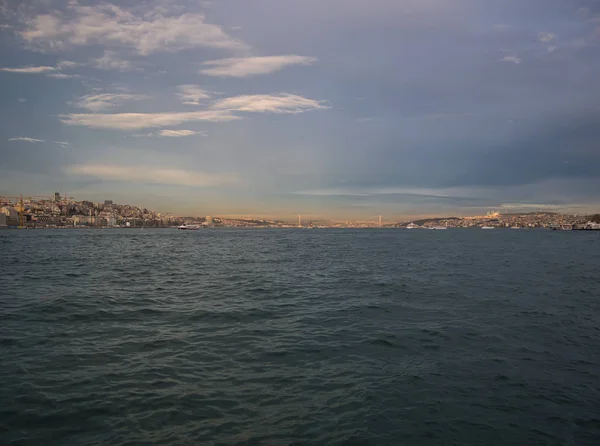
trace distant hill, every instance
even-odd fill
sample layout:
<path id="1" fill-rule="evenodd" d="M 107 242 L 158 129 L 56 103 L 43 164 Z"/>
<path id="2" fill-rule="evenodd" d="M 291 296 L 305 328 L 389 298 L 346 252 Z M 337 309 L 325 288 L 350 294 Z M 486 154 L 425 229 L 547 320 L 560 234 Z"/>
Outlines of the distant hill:
<path id="1" fill-rule="evenodd" d="M 518 216 L 537 215 L 560 215 L 560 213 L 556 212 L 529 212 L 527 213 L 512 213 L 500 214 L 503 216 Z"/>
<path id="2" fill-rule="evenodd" d="M 419 225 L 423 225 L 423 224 L 432 222 L 435 223 L 442 221 L 455 220 L 460 220 L 460 218 L 456 217 L 443 217 L 441 218 L 433 218 L 418 220 L 413 221 L 414 224 Z"/>

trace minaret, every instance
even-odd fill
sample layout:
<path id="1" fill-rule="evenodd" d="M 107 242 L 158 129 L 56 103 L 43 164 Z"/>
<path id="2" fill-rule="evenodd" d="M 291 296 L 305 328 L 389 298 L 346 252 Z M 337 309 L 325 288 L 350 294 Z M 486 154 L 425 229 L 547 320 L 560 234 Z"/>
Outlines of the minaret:
<path id="1" fill-rule="evenodd" d="M 301 215 L 298 215 L 298 227 L 301 228 L 302 226 L 301 219 Z"/>
<path id="2" fill-rule="evenodd" d="M 379 227 L 382 227 L 382 217 L 381 215 L 377 216 L 379 217 Z"/>

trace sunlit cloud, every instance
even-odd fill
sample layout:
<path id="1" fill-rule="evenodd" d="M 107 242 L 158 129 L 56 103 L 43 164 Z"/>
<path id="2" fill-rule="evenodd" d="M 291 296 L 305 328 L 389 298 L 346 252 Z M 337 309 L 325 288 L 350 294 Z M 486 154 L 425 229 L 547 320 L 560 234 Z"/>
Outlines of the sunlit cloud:
<path id="1" fill-rule="evenodd" d="M 50 73 L 46 75 L 48 77 L 58 79 L 65 79 L 80 78 L 83 76 L 75 74 L 57 73 Z"/>
<path id="2" fill-rule="evenodd" d="M 22 141 L 31 143 L 35 143 L 44 142 L 44 140 L 36 139 L 37 138 L 23 137 L 16 137 L 14 138 L 9 138 L 8 141 Z"/>
<path id="3" fill-rule="evenodd" d="M 9 68 L 0 68 L 0 71 L 13 73 L 30 74 L 35 74 L 46 73 L 51 72 L 56 70 L 56 67 L 46 66 L 29 66 L 31 67 Z"/>
<path id="4" fill-rule="evenodd" d="M 20 36 L 33 47 L 45 51 L 63 51 L 68 48 L 92 45 L 101 45 L 107 47 L 119 46 L 133 48 L 140 56 L 162 51 L 176 51 L 197 47 L 219 48 L 232 50 L 247 48 L 244 44 L 228 35 L 220 26 L 207 23 L 204 14 L 199 13 L 169 14 L 165 8 L 156 8 L 140 15 L 114 4 L 104 3 L 93 6 L 84 6 L 74 2 L 70 2 L 65 13 L 56 12 L 36 15 L 25 20 L 24 27 L 20 32 Z"/>
<path id="5" fill-rule="evenodd" d="M 112 93 L 95 93 L 93 94 L 89 94 L 81 97 L 73 104 L 79 108 L 83 108 L 93 112 L 96 112 L 120 106 L 129 101 L 137 101 L 149 99 L 149 96 L 140 94 Z"/>
<path id="6" fill-rule="evenodd" d="M 116 52 L 106 50 L 102 57 L 94 59 L 92 64 L 94 68 L 107 71 L 112 70 L 124 72 L 138 70 L 130 61 L 119 58 Z"/>
<path id="7" fill-rule="evenodd" d="M 209 187 L 238 184 L 239 179 L 236 175 L 230 174 L 220 174 L 190 171 L 178 169 L 159 168 L 151 166 L 127 165 L 85 164 L 67 166 L 66 172 L 75 175 L 89 176 L 105 180 L 147 183 L 155 183 L 173 185 L 179 185 L 197 187 Z"/>
<path id="8" fill-rule="evenodd" d="M 215 102 L 212 106 L 213 109 L 224 110 L 248 112 L 269 112 L 281 114 L 293 113 L 300 113 L 312 110 L 317 110 L 331 108 L 323 102 L 325 101 L 319 101 L 292 94 L 282 94 L 278 95 L 245 95 L 227 98 Z"/>
<path id="9" fill-rule="evenodd" d="M 210 93 L 206 90 L 197 85 L 179 85 L 177 88 L 179 92 L 177 94 L 181 100 L 183 104 L 190 105 L 201 105 L 203 101 L 201 100 L 210 98 Z"/>
<path id="10" fill-rule="evenodd" d="M 55 67 L 51 66 L 32 66 L 9 68 L 11 67 L 0 68 L 0 71 L 12 73 L 25 74 L 46 74 L 47 77 L 59 78 L 66 78 L 79 77 L 78 75 L 61 73 L 60 71 L 72 69 L 82 64 L 70 61 L 59 61 Z"/>
<path id="11" fill-rule="evenodd" d="M 315 62 L 317 58 L 294 55 L 283 55 L 281 56 L 247 57 L 243 58 L 229 58 L 204 62 L 203 65 L 212 67 L 202 69 L 200 73 L 212 76 L 233 77 L 245 77 L 270 73 L 281 70 L 292 65 L 308 65 Z"/>
<path id="12" fill-rule="evenodd" d="M 166 129 L 158 132 L 158 135 L 164 137 L 184 137 L 198 135 L 205 135 L 205 133 L 203 132 L 194 131 L 190 130 L 170 130 Z"/>
<path id="13" fill-rule="evenodd" d="M 228 111 L 212 110 L 208 111 L 184 112 L 148 113 L 143 113 L 87 114 L 68 114 L 60 115 L 61 122 L 68 125 L 86 126 L 92 128 L 97 128 L 127 130 L 133 130 L 147 128 L 172 126 L 181 124 L 187 122 L 198 122 L 202 121 L 211 122 L 226 122 L 241 119 L 241 117 L 234 115 Z"/>

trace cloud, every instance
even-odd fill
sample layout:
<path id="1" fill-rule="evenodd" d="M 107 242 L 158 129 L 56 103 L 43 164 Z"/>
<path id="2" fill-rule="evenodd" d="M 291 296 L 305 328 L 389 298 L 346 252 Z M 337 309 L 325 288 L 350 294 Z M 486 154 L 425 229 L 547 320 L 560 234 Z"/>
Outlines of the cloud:
<path id="1" fill-rule="evenodd" d="M 477 189 L 466 187 L 425 188 L 419 187 L 386 186 L 388 187 L 363 187 L 331 188 L 304 190 L 292 192 L 293 195 L 333 197 L 337 196 L 358 197 L 370 197 L 375 196 L 398 195 L 428 197 L 447 199 L 452 198 L 477 198 L 476 194 L 480 193 L 483 189 Z"/>
<path id="2" fill-rule="evenodd" d="M 520 64 L 522 60 L 519 57 L 512 55 L 508 56 L 504 56 L 501 60 L 501 61 L 506 62 L 510 62 L 516 64 Z"/>
<path id="3" fill-rule="evenodd" d="M 60 145 L 60 146 L 64 147 L 68 146 L 69 143 L 67 142 L 58 141 L 54 141 L 55 143 Z"/>
<path id="4" fill-rule="evenodd" d="M 160 132 L 149 133 L 133 134 L 132 137 L 182 137 L 198 135 L 206 136 L 206 132 L 187 130 L 174 130 L 167 129 L 163 130 L 158 131 Z"/>
<path id="5" fill-rule="evenodd" d="M 245 95 L 227 98 L 216 101 L 212 106 L 213 109 L 234 111 L 251 112 L 269 112 L 281 114 L 292 113 L 300 113 L 312 110 L 325 109 L 330 108 L 321 101 L 305 98 L 301 96 L 289 94 L 281 94 L 279 95 Z"/>
<path id="6" fill-rule="evenodd" d="M 293 55 L 284 55 L 280 56 L 249 57 L 241 58 L 229 58 L 204 62 L 203 65 L 212 66 L 212 68 L 201 69 L 200 73 L 213 76 L 244 77 L 270 73 L 281 70 L 286 67 L 292 65 L 308 65 L 315 62 L 317 58 Z"/>
<path id="7" fill-rule="evenodd" d="M 27 99 L 23 98 L 19 98 L 17 99 L 19 103 L 23 103 L 27 102 Z"/>
<path id="8" fill-rule="evenodd" d="M 24 27 L 20 32 L 20 36 L 33 47 L 45 51 L 61 51 L 71 47 L 78 47 L 92 45 L 101 45 L 106 47 L 123 46 L 133 48 L 138 54 L 143 55 L 164 51 L 177 51 L 197 47 L 218 48 L 236 50 L 247 48 L 243 43 L 231 37 L 219 26 L 206 23 L 204 14 L 188 13 L 180 15 L 169 15 L 165 8 L 158 7 L 139 16 L 128 10 L 113 4 L 105 3 L 93 6 L 83 6 L 71 1 L 64 13 L 54 12 L 50 14 L 40 14 L 25 20 Z"/>
<path id="9" fill-rule="evenodd" d="M 46 73 L 51 72 L 56 70 L 56 68 L 49 66 L 29 66 L 31 67 L 11 68 L 0 68 L 0 71 L 15 73 L 30 74 L 35 74 Z"/>
<path id="10" fill-rule="evenodd" d="M 44 142 L 44 140 L 37 139 L 28 137 L 18 137 L 14 138 L 9 138 L 8 141 L 23 141 L 27 142 L 32 143 Z"/>
<path id="11" fill-rule="evenodd" d="M 321 109 L 330 108 L 322 102 L 290 94 L 281 94 L 279 95 L 249 95 L 227 98 L 214 102 L 208 110 L 189 112 L 141 113 L 126 113 L 104 114 L 99 113 L 87 114 L 64 114 L 59 116 L 63 124 L 85 126 L 93 128 L 106 128 L 127 130 L 178 125 L 187 122 L 197 122 L 201 121 L 216 122 L 224 122 L 243 119 L 231 112 L 269 112 L 281 114 L 292 114 Z M 140 99 L 138 95 L 120 94 L 103 94 L 84 95 L 76 105 L 94 111 L 113 106 L 117 101 L 125 99 Z"/>
<path id="12" fill-rule="evenodd" d="M 181 137 L 197 135 L 205 135 L 205 133 L 203 132 L 194 131 L 190 130 L 170 130 L 167 129 L 159 131 L 158 135 L 160 136 L 167 137 Z"/>
<path id="13" fill-rule="evenodd" d="M 157 135 L 154 133 L 144 133 L 140 134 L 133 134 L 132 137 L 154 137 Z"/>
<path id="14" fill-rule="evenodd" d="M 129 61 L 120 59 L 115 51 L 105 51 L 102 57 L 94 59 L 92 64 L 95 68 L 107 71 L 114 70 L 123 72 L 139 70 Z"/>
<path id="15" fill-rule="evenodd" d="M 82 64 L 70 61 L 61 61 L 57 63 L 56 67 L 48 66 L 34 66 L 15 68 L 0 68 L 0 71 L 15 73 L 26 74 L 46 74 L 47 77 L 58 78 L 62 79 L 66 78 L 81 77 L 78 75 L 73 75 L 58 73 L 58 71 L 63 70 L 67 70 L 75 67 Z"/>
<path id="16" fill-rule="evenodd" d="M 239 182 L 239 178 L 235 175 L 231 174 L 218 174 L 188 171 L 177 169 L 165 169 L 147 166 L 129 165 L 80 164 L 68 166 L 66 170 L 69 174 L 90 176 L 111 181 L 124 181 L 188 186 L 197 187 L 210 187 L 235 184 Z"/>
<path id="17" fill-rule="evenodd" d="M 74 105 L 79 108 L 83 108 L 93 112 L 96 112 L 120 106 L 127 101 L 136 101 L 148 99 L 150 96 L 138 94 L 112 93 L 95 93 L 80 97 Z"/>
<path id="18" fill-rule="evenodd" d="M 540 32 L 538 36 L 539 41 L 542 42 L 546 43 L 556 39 L 556 35 L 552 33 L 546 32 Z"/>
<path id="19" fill-rule="evenodd" d="M 77 62 L 71 61 L 61 61 L 56 64 L 56 69 L 61 70 L 66 70 L 74 68 L 83 65 L 83 64 Z"/>
<path id="20" fill-rule="evenodd" d="M 61 122 L 68 125 L 73 125 L 84 126 L 92 128 L 98 128 L 128 130 L 178 125 L 187 122 L 197 122 L 201 121 L 214 122 L 226 122 L 243 118 L 234 115 L 227 111 L 211 110 L 209 111 L 183 112 L 149 113 L 127 113 L 105 114 L 68 114 L 60 115 Z"/>
<path id="21" fill-rule="evenodd" d="M 48 77 L 58 79 L 66 79 L 77 78 L 81 78 L 82 76 L 75 74 L 55 73 L 51 73 L 46 75 Z"/>
<path id="22" fill-rule="evenodd" d="M 179 91 L 178 95 L 182 101 L 183 104 L 190 105 L 201 105 L 201 99 L 206 99 L 210 98 L 210 93 L 197 85 L 181 85 L 177 87 Z"/>

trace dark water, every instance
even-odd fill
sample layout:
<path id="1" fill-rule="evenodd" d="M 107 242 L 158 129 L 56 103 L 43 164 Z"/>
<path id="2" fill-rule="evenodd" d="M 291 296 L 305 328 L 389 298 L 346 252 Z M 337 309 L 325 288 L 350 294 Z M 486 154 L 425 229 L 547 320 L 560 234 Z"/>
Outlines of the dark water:
<path id="1" fill-rule="evenodd" d="M 98 230 L 94 231 L 2 231 L 0 235 L 0 444 L 5 445 L 466 445 L 599 445 L 600 439 L 600 233 L 497 230 L 408 231 L 404 230 L 208 230 L 188 233 L 169 230 Z"/>

